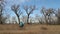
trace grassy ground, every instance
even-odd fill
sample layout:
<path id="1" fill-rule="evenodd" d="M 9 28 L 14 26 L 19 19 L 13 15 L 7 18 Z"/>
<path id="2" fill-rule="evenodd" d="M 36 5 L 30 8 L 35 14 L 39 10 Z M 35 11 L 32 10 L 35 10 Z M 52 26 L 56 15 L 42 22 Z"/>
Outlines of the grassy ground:
<path id="1" fill-rule="evenodd" d="M 6 24 L 4 25 L 0 25 L 0 34 L 60 34 L 60 25 L 46 25 L 34 24 L 30 25 L 26 24 L 25 25 L 23 29 L 18 26 L 20 25 L 16 24 L 7 24 L 9 25 Z"/>

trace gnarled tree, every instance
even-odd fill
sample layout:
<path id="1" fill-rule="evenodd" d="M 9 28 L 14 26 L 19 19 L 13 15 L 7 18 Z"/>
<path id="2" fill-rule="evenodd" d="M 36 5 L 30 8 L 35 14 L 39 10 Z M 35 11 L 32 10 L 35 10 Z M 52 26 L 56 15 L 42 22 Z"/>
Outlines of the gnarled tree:
<path id="1" fill-rule="evenodd" d="M 20 9 L 20 5 L 15 5 L 15 4 L 11 6 L 11 8 L 16 15 L 18 19 L 19 25 L 20 23 L 20 15 L 22 14 L 21 10 L 18 9 Z"/>
<path id="2" fill-rule="evenodd" d="M 29 24 L 29 19 L 30 13 L 31 15 L 36 8 L 34 4 L 34 6 L 30 5 L 32 6 L 24 6 L 24 10 L 26 11 L 27 15 L 27 24 Z"/>

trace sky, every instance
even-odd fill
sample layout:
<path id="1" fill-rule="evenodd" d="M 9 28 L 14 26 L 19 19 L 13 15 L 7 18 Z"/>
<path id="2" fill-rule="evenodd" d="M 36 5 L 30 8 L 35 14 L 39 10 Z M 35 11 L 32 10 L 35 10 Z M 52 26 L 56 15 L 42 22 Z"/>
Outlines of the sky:
<path id="1" fill-rule="evenodd" d="M 10 14 L 12 16 L 16 16 L 12 10 L 11 9 L 11 5 L 15 4 L 18 5 L 19 4 L 21 8 L 21 11 L 23 11 L 25 16 L 26 13 L 23 8 L 23 5 L 29 5 L 27 6 L 34 5 L 35 5 L 37 9 L 35 10 L 34 10 L 33 14 L 29 15 L 33 17 L 37 14 L 41 15 L 40 12 L 40 10 L 43 6 L 47 8 L 54 8 L 55 9 L 60 8 L 60 0 L 6 0 L 6 2 L 7 2 L 5 7 L 7 12 L 6 13 Z"/>

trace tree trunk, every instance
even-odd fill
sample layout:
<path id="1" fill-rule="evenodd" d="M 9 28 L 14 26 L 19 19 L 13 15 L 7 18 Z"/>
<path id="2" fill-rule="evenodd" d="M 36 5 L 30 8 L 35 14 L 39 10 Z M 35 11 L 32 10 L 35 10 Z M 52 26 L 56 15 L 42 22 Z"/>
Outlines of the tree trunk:
<path id="1" fill-rule="evenodd" d="M 48 22 L 45 15 L 44 14 L 45 18 L 46 24 L 48 24 Z"/>
<path id="2" fill-rule="evenodd" d="M 27 24 L 29 24 L 29 16 L 28 14 L 27 20 Z"/>
<path id="3" fill-rule="evenodd" d="M 18 16 L 18 21 L 20 25 L 20 18 Z"/>
<path id="4" fill-rule="evenodd" d="M 16 12 L 16 15 L 18 19 L 18 23 L 20 24 L 20 19 L 18 14 Z"/>
<path id="5" fill-rule="evenodd" d="M 47 23 L 51 25 L 52 24 L 50 18 L 51 20 L 50 15 L 49 13 L 48 18 L 49 22 Z"/>
<path id="6" fill-rule="evenodd" d="M 56 24 L 60 25 L 60 17 L 58 17 L 58 23 Z"/>
<path id="7" fill-rule="evenodd" d="M 0 24 L 3 24 L 1 15 L 0 18 Z"/>

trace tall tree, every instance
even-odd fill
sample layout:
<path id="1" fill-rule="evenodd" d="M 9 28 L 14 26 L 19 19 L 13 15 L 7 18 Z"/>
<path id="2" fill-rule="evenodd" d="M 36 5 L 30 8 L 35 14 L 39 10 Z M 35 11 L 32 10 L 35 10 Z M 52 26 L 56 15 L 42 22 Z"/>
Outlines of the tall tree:
<path id="1" fill-rule="evenodd" d="M 4 5 L 5 1 L 4 0 L 0 0 L 0 24 L 3 24 L 2 19 L 3 12 L 4 8 Z"/>
<path id="2" fill-rule="evenodd" d="M 31 15 L 36 8 L 34 4 L 34 6 L 30 5 L 32 6 L 24 6 L 24 10 L 26 11 L 27 15 L 27 24 L 29 24 L 29 19 L 30 13 Z"/>
<path id="3" fill-rule="evenodd" d="M 11 6 L 11 8 L 16 15 L 18 19 L 19 25 L 20 23 L 20 16 L 22 13 L 20 9 L 20 5 L 15 5 L 15 4 Z"/>
<path id="4" fill-rule="evenodd" d="M 48 8 L 50 9 L 47 9 L 46 15 L 48 16 L 49 24 L 53 24 L 51 22 L 51 16 L 53 15 L 54 11 L 54 9 L 52 8 Z"/>
<path id="5" fill-rule="evenodd" d="M 46 15 L 47 17 L 46 12 L 46 8 L 44 7 L 42 7 L 41 12 L 45 18 L 45 22 L 48 23 L 47 19 Z"/>
<path id="6" fill-rule="evenodd" d="M 54 12 L 54 9 L 52 8 L 46 9 L 44 6 L 41 10 L 41 13 L 44 15 L 46 23 L 48 24 L 48 22 L 51 22 L 51 16 Z M 48 15 L 48 19 L 47 17 Z"/>

